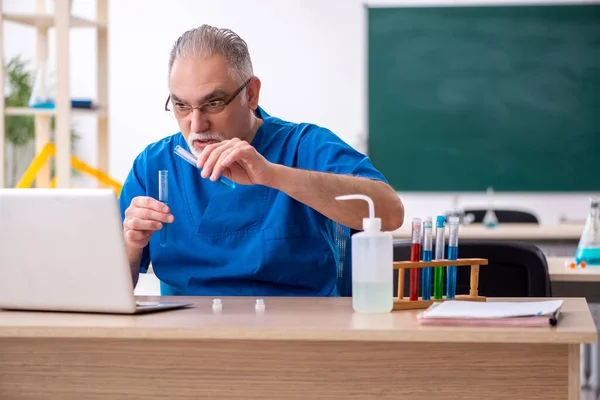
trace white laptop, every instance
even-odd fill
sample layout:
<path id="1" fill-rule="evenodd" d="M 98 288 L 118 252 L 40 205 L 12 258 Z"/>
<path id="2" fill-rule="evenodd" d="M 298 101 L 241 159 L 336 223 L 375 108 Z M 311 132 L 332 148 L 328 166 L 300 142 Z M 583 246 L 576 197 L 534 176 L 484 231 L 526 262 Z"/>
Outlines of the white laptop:
<path id="1" fill-rule="evenodd" d="M 0 189 L 0 309 L 132 314 L 186 307 L 192 304 L 183 302 L 138 302 L 135 297 L 131 274 L 124 243 L 120 213 L 116 195 L 112 189 Z"/>

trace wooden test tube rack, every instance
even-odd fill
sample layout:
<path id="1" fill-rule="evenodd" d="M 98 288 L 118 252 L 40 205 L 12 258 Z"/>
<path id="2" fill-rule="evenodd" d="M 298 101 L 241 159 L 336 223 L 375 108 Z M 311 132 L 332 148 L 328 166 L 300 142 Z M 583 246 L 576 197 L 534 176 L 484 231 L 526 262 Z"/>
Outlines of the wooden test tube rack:
<path id="1" fill-rule="evenodd" d="M 424 309 L 428 307 L 435 302 L 441 302 L 447 300 L 445 296 L 440 300 L 433 299 L 433 293 L 430 300 L 423 300 L 420 298 L 417 300 L 411 300 L 404 297 L 404 288 L 405 270 L 413 268 L 440 267 L 455 266 L 459 267 L 470 266 L 470 290 L 468 295 L 458 295 L 452 300 L 475 301 L 486 301 L 486 297 L 478 295 L 479 271 L 479 265 L 488 265 L 488 260 L 479 258 L 462 258 L 464 259 L 451 260 L 443 259 L 445 260 L 422 261 L 417 262 L 407 261 L 393 262 L 393 268 L 398 270 L 398 287 L 397 298 L 394 299 L 394 305 L 393 310 Z M 432 271 L 432 283 L 433 281 L 434 271 Z M 421 280 L 419 280 L 419 285 L 422 285 Z"/>

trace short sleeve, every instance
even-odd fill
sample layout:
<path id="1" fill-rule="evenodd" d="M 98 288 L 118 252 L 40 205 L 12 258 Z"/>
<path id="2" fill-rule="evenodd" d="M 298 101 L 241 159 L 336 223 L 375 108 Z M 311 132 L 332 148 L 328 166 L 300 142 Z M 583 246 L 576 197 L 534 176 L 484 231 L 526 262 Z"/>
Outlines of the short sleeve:
<path id="1" fill-rule="evenodd" d="M 315 126 L 308 126 L 303 129 L 304 131 L 298 147 L 297 160 L 297 164 L 299 168 L 310 170 L 357 176 L 387 182 L 383 174 L 374 167 L 367 156 L 359 152 L 345 142 L 336 135 L 327 129 Z"/>
<path id="2" fill-rule="evenodd" d="M 133 165 L 123 185 L 119 198 L 119 204 L 122 222 L 125 218 L 125 212 L 135 197 L 146 195 L 146 161 L 145 153 L 141 153 L 134 161 Z M 146 246 L 142 252 L 142 258 L 140 264 L 140 272 L 145 274 L 148 270 L 150 259 L 149 246 Z"/>

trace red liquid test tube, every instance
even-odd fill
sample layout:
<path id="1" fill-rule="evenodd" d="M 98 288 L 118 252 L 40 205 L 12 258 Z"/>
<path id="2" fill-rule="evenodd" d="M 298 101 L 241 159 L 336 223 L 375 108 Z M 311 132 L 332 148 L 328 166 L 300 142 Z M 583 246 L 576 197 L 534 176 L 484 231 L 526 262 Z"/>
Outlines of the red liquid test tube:
<path id="1" fill-rule="evenodd" d="M 422 224 L 420 218 L 414 218 L 412 222 L 412 230 L 411 239 L 412 237 L 411 247 L 410 262 L 416 262 L 420 261 L 421 253 L 421 236 Z M 420 269 L 416 268 L 410 268 L 410 278 L 409 287 L 410 297 L 410 301 L 414 301 L 418 300 L 419 277 L 419 273 Z"/>

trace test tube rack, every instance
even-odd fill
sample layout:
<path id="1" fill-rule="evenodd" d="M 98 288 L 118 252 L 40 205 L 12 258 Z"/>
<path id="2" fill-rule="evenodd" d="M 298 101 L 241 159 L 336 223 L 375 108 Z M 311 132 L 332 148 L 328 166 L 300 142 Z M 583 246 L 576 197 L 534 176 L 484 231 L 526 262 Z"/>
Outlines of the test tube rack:
<path id="1" fill-rule="evenodd" d="M 393 268 L 398 270 L 398 285 L 397 298 L 394 299 L 393 311 L 400 310 L 419 309 L 423 309 L 427 308 L 435 302 L 440 302 L 448 300 L 477 301 L 486 301 L 486 297 L 478 295 L 479 273 L 479 269 L 480 265 L 487 265 L 489 260 L 480 258 L 464 258 L 455 260 L 443 260 L 421 261 L 416 262 L 410 261 L 405 261 L 393 262 Z M 423 300 L 420 296 L 418 300 L 412 300 L 404 297 L 404 287 L 405 273 L 406 269 L 416 268 L 437 267 L 446 267 L 449 266 L 455 266 L 459 267 L 470 266 L 470 290 L 468 295 L 458 295 L 453 299 L 446 299 L 445 295 L 442 299 L 437 299 Z"/>

